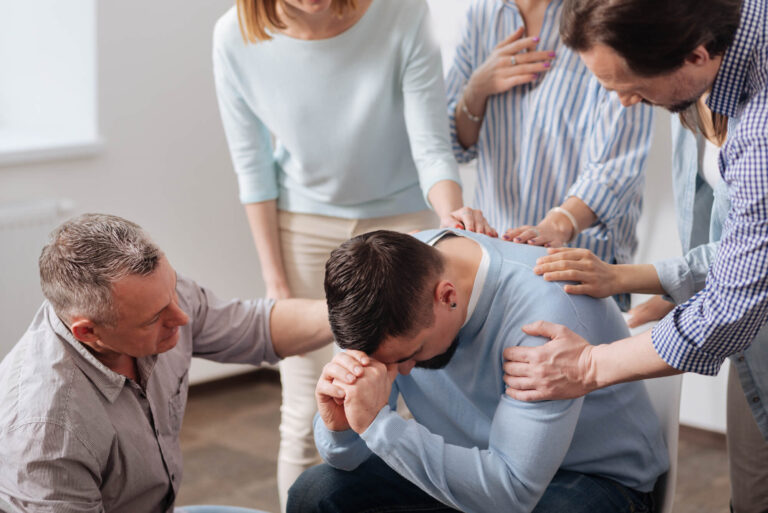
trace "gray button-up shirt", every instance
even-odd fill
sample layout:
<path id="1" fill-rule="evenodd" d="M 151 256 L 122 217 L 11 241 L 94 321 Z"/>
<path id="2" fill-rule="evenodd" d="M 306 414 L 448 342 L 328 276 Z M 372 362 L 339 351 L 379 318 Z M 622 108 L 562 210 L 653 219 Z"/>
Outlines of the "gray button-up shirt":
<path id="1" fill-rule="evenodd" d="M 172 511 L 182 476 L 182 462 L 179 435 L 188 392 L 188 372 L 192 355 L 217 361 L 258 364 L 278 361 L 271 342 L 268 323 L 273 301 L 222 301 L 192 281 L 179 276 L 177 286 L 180 307 L 190 316 L 189 323 L 180 328 L 178 345 L 166 353 L 137 360 L 142 386 L 107 368 L 74 338 L 47 302 L 43 304 L 24 336 L 0 364 L 0 511 L 4 501 L 24 512 L 72 512 L 148 513 Z"/>

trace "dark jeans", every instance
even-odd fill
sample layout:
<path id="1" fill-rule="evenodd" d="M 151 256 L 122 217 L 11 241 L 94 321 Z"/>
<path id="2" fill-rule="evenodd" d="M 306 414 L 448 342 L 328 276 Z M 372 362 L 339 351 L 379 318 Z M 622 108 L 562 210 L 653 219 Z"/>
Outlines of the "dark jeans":
<path id="1" fill-rule="evenodd" d="M 290 489 L 287 506 L 287 513 L 385 513 L 432 512 L 447 513 L 456 511 L 433 498 L 395 472 L 376 456 L 372 456 L 351 473 L 336 469 L 326 464 L 315 466 L 304 472 Z M 625 512 L 649 513 L 653 511 L 650 494 L 641 493 L 608 479 L 559 469 L 533 513 L 621 513 Z"/>

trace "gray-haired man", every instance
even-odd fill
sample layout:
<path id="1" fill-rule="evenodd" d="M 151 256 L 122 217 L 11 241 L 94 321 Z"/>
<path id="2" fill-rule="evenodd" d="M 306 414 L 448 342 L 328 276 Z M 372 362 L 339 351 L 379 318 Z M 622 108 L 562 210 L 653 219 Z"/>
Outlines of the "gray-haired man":
<path id="1" fill-rule="evenodd" d="M 182 473 L 179 433 L 187 397 L 189 361 L 195 355 L 216 361 L 258 364 L 315 349 L 332 341 L 323 301 L 295 300 L 222 301 L 192 281 L 178 275 L 160 250 L 136 224 L 114 216 L 87 214 L 68 221 L 54 231 L 40 258 L 41 285 L 46 299 L 25 334 L 0 365 L 0 499 L 23 511 L 90 512 L 172 512 Z"/>

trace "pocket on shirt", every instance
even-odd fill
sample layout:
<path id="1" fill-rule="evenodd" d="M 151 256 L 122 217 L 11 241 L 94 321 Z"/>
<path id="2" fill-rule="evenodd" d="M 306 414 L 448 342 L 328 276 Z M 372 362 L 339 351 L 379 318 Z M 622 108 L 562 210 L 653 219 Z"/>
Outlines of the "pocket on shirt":
<path id="1" fill-rule="evenodd" d="M 177 389 L 171 396 L 169 400 L 169 423 L 172 433 L 176 434 L 180 432 L 184 414 L 188 388 L 188 370 L 179 379 Z"/>

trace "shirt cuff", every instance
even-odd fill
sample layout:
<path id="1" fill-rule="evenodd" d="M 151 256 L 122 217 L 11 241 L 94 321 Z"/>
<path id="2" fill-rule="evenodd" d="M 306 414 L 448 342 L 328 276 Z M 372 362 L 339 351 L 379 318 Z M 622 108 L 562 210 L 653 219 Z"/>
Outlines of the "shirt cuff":
<path id="1" fill-rule="evenodd" d="M 608 225 L 610 220 L 616 216 L 618 203 L 615 192 L 609 185 L 585 179 L 585 180 L 575 182 L 568 191 L 567 196 L 574 196 L 582 200 L 594 213 L 598 221 Z M 588 227 L 580 227 L 584 229 Z"/>
<path id="2" fill-rule="evenodd" d="M 380 456 L 392 450 L 394 445 L 390 442 L 402 436 L 406 430 L 408 421 L 404 419 L 394 410 L 389 405 L 385 405 L 379 412 L 371 424 L 360 436 L 366 443 L 369 449 Z"/>
<path id="3" fill-rule="evenodd" d="M 276 354 L 271 337 L 271 313 L 276 301 L 273 299 L 260 299 L 264 310 L 263 314 L 266 321 L 264 323 L 265 331 L 262 335 L 267 341 L 264 357 L 264 361 L 274 364 L 280 361 L 281 357 Z"/>
<path id="4" fill-rule="evenodd" d="M 278 193 L 277 178 L 273 169 L 268 172 L 256 173 L 238 173 L 237 177 L 239 189 L 239 199 L 242 204 L 255 203 L 272 200 L 278 198 Z"/>
<path id="5" fill-rule="evenodd" d="M 707 353 L 697 343 L 695 338 L 684 331 L 681 326 L 686 309 L 686 305 L 678 307 L 658 323 L 652 330 L 652 343 L 658 355 L 670 366 L 679 370 L 712 376 L 717 375 L 724 361 L 723 357 Z"/>
<path id="6" fill-rule="evenodd" d="M 436 183 L 445 180 L 453 181 L 462 187 L 457 163 L 452 157 L 449 161 L 441 160 L 435 162 L 426 169 L 419 169 L 419 180 L 425 201 L 432 208 L 433 208 L 428 196 L 431 189 Z"/>
<path id="7" fill-rule="evenodd" d="M 681 263 L 681 258 L 670 258 L 653 263 L 653 264 L 662 287 L 666 293 L 666 297 L 673 302 L 678 305 L 690 299 L 696 292 L 688 267 Z"/>

